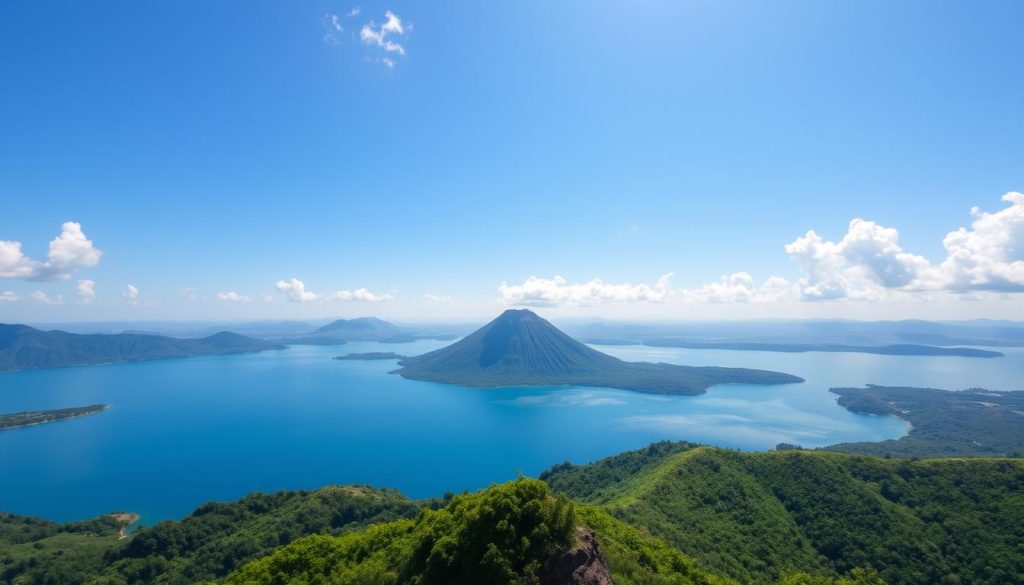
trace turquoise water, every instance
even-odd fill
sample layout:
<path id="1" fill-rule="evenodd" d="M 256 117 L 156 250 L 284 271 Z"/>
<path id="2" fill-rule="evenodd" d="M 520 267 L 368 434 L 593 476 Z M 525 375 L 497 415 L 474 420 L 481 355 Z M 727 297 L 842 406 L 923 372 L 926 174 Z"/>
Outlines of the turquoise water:
<path id="1" fill-rule="evenodd" d="M 513 388 L 480 390 L 406 380 L 387 373 L 396 367 L 393 361 L 341 362 L 329 359 L 340 352 L 389 351 L 412 355 L 442 346 L 440 341 L 396 345 L 354 343 L 342 348 L 303 346 L 259 354 L 207 357 L 119 365 L 52 369 L 0 374 L 0 412 L 65 407 L 102 402 L 112 404 L 107 412 L 57 423 L 0 432 L 0 510 L 70 521 L 120 509 L 142 513 L 144 523 L 183 516 L 205 501 L 234 499 L 254 490 L 311 488 L 334 483 L 366 483 L 397 488 L 414 497 L 438 496 L 447 491 L 471 490 L 515 477 L 520 472 L 531 475 L 563 460 L 585 462 L 664 439 L 682 439 L 749 450 L 764 450 L 784 440 L 812 447 L 844 441 L 896 438 L 908 429 L 899 419 L 854 415 L 837 406 L 827 387 L 871 383 L 960 388 L 974 386 L 1013 390 L 1024 386 L 1024 351 L 1010 349 L 1006 358 L 986 360 L 950 357 L 911 357 L 813 353 L 797 354 L 611 346 L 599 349 L 627 359 L 776 369 L 806 377 L 805 384 L 782 386 L 719 386 L 698 397 L 666 397 L 595 388 Z"/>

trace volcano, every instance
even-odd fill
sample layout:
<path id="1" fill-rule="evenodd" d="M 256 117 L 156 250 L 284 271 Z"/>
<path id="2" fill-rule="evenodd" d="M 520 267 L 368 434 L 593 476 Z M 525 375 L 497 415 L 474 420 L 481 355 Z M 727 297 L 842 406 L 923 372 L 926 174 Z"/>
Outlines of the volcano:
<path id="1" fill-rule="evenodd" d="M 661 363 L 627 362 L 600 352 L 575 340 L 530 310 L 507 310 L 488 324 L 454 344 L 432 352 L 400 361 L 401 368 L 395 372 L 406 378 L 476 387 L 572 385 L 608 387 L 649 393 L 690 395 L 703 393 L 711 385 L 730 383 L 757 384 L 777 384 L 803 382 L 801 378 L 787 374 L 762 370 L 715 367 L 693 367 Z"/>

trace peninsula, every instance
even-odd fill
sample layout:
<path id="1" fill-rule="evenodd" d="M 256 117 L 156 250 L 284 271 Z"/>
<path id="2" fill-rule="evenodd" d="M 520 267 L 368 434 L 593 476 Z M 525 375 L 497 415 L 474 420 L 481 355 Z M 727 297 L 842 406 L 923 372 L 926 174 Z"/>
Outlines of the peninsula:
<path id="1" fill-rule="evenodd" d="M 778 384 L 803 382 L 801 378 L 788 374 L 762 370 L 716 367 L 695 367 L 658 363 L 626 362 L 593 349 L 577 341 L 531 311 L 523 309 L 506 311 L 493 321 L 461 340 L 447 347 L 400 361 L 401 368 L 395 372 L 406 378 L 455 384 L 472 387 L 576 385 L 609 387 L 647 393 L 689 395 L 701 394 L 710 386 L 729 383 L 746 384 Z"/>
<path id="2" fill-rule="evenodd" d="M 64 420 L 101 412 L 109 408 L 108 404 L 97 404 L 86 406 L 60 409 L 33 411 L 27 411 L 12 413 L 0 414 L 0 430 L 6 430 Z"/>
<path id="3" fill-rule="evenodd" d="M 893 387 L 870 385 L 863 388 L 833 388 L 829 391 L 838 395 L 838 403 L 853 413 L 896 416 L 909 422 L 912 426 L 908 434 L 898 439 L 875 442 L 843 443 L 824 447 L 828 450 L 871 455 L 887 455 L 901 457 L 1019 456 L 1024 452 L 1024 391 L 997 391 L 975 388 L 959 391 L 951 391 L 931 388 Z"/>
<path id="4" fill-rule="evenodd" d="M 44 331 L 24 325 L 0 324 L 0 371 L 67 366 L 90 365 L 207 355 L 247 353 L 276 349 L 285 349 L 283 345 L 227 332 L 223 332 L 200 338 L 179 338 L 156 335 L 127 333 L 113 334 L 75 334 L 57 330 Z"/>

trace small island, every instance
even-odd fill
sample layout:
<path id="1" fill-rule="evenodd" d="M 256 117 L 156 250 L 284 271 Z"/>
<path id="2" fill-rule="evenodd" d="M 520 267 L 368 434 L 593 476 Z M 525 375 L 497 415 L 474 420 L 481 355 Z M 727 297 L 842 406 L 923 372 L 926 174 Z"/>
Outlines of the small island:
<path id="1" fill-rule="evenodd" d="M 334 360 L 349 361 L 356 361 L 360 360 L 364 361 L 379 360 L 389 360 L 404 359 L 408 356 L 406 356 L 392 352 L 368 352 L 364 353 L 351 353 L 335 357 Z"/>
<path id="2" fill-rule="evenodd" d="M 0 430 L 5 430 L 59 421 L 100 412 L 107 410 L 110 406 L 106 404 L 97 404 L 88 406 L 49 410 L 28 411 L 4 414 L 0 414 Z"/>

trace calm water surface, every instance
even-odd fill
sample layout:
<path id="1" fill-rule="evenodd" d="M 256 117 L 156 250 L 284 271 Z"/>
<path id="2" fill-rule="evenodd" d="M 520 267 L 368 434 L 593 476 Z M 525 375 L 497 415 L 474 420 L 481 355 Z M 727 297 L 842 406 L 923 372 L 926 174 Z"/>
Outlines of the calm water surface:
<path id="1" fill-rule="evenodd" d="M 116 510 L 139 511 L 146 523 L 183 516 L 205 501 L 234 499 L 254 490 L 313 488 L 332 483 L 366 483 L 397 488 L 416 498 L 478 488 L 515 477 L 518 472 L 532 475 L 560 461 L 585 462 L 664 439 L 681 439 L 749 450 L 763 450 L 783 441 L 814 447 L 843 441 L 878 440 L 902 436 L 908 425 L 895 418 L 854 415 L 837 406 L 828 387 L 869 383 L 914 385 L 956 389 L 975 386 L 1003 389 L 1024 388 L 1024 349 L 1009 349 L 1005 358 L 908 357 L 818 353 L 794 354 L 603 345 L 600 350 L 631 360 L 776 369 L 806 377 L 807 383 L 782 386 L 718 386 L 697 397 L 664 397 L 598 388 L 513 388 L 478 390 L 404 379 L 387 373 L 396 367 L 395 361 L 339 362 L 329 358 L 346 352 L 389 351 L 412 355 L 443 346 L 444 342 L 425 341 L 407 344 L 352 343 L 342 348 L 303 346 L 259 354 L 207 357 L 119 365 L 52 369 L 0 374 L 0 411 L 57 408 L 102 402 L 112 404 L 107 412 L 62 422 L 0 432 L 0 510 L 70 521 Z"/>

